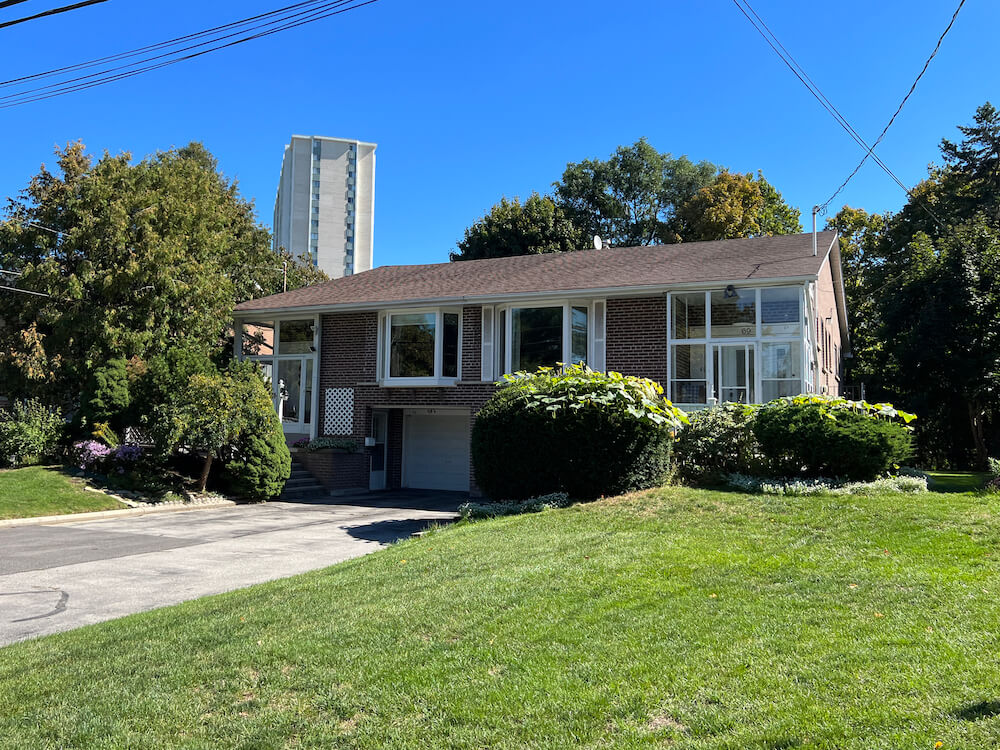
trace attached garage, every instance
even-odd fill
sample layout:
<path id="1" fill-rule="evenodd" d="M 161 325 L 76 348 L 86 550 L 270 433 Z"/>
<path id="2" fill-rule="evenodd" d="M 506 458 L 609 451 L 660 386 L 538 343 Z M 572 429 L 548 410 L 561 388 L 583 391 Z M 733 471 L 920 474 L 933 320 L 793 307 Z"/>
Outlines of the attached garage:
<path id="1" fill-rule="evenodd" d="M 410 488 L 464 491 L 470 490 L 470 415 L 468 411 L 450 411 L 438 409 L 406 409 L 403 418 L 403 439 L 402 486 Z"/>

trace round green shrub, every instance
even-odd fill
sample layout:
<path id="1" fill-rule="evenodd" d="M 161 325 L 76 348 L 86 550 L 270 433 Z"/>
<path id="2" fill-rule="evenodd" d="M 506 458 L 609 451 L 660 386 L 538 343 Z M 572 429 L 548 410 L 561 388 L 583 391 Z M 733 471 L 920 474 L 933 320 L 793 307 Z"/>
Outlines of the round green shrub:
<path id="1" fill-rule="evenodd" d="M 728 474 L 759 475 L 761 466 L 759 450 L 752 428 L 756 407 L 749 405 L 734 403 L 728 403 L 698 411 L 690 416 L 690 424 L 679 431 L 674 448 L 674 457 L 680 479 L 693 484 L 701 484 L 722 482 Z"/>
<path id="2" fill-rule="evenodd" d="M 580 501 L 661 484 L 669 474 L 671 446 L 674 432 L 687 417 L 663 398 L 660 386 L 652 381 L 610 373 L 598 373 L 576 364 L 559 370 L 540 368 L 538 372 L 512 375 L 478 413 L 472 432 L 472 453 L 477 483 L 486 495 L 496 500 L 520 500 L 562 490 Z"/>
<path id="3" fill-rule="evenodd" d="M 233 446 L 231 457 L 224 463 L 224 480 L 229 488 L 237 495 L 248 499 L 264 501 L 279 496 L 290 474 L 291 465 L 290 454 L 279 422 L 276 430 L 272 428 L 259 432 L 248 433 Z"/>
<path id="4" fill-rule="evenodd" d="M 869 481 L 888 471 L 911 456 L 913 448 L 910 430 L 891 416 L 887 410 L 817 397 L 800 397 L 796 399 L 781 399 L 765 405 L 758 410 L 753 421 L 753 431 L 766 463 L 766 473 L 771 476 L 839 477 L 855 481 Z"/>

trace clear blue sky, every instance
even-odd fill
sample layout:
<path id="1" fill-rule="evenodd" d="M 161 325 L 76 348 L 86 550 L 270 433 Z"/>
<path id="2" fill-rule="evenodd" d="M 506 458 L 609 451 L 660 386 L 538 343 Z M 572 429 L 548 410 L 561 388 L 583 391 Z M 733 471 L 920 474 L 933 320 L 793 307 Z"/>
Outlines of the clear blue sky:
<path id="1" fill-rule="evenodd" d="M 808 220 L 810 207 L 825 200 L 862 156 L 858 148 L 771 52 L 730 0 L 659 1 L 513 0 L 507 2 L 382 0 L 373 6 L 101 88 L 0 111 L 0 197 L 17 193 L 57 145 L 81 138 L 94 153 L 128 151 L 137 157 L 194 140 L 205 142 L 269 226 L 283 146 L 293 132 L 377 141 L 375 264 L 442 262 L 468 226 L 501 197 L 547 191 L 569 161 L 608 156 L 616 146 L 646 136 L 657 149 L 709 160 L 739 171 L 760 170 Z M 756 0 L 755 7 L 800 63 L 866 139 L 873 140 L 910 86 L 958 1 L 848 0 L 821 5 L 783 0 Z M 0 77 L 6 79 L 150 44 L 278 7 L 283 1 L 112 0 L 91 8 L 0 30 Z M 912 186 L 938 156 L 938 141 L 972 119 L 974 108 L 990 98 L 1000 105 L 1000 57 L 995 53 L 1000 5 L 992 0 L 969 0 L 931 67 L 878 152 L 905 183 Z M 837 201 L 878 211 L 899 209 L 905 195 L 870 162 Z M 31 0 L 0 12 L 1 21 L 61 4 L 58 0 Z"/>

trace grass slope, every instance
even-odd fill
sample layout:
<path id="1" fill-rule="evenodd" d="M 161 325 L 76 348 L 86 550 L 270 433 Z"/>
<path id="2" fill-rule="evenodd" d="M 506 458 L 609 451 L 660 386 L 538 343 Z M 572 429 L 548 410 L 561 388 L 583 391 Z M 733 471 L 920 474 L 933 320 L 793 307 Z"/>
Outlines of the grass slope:
<path id="1" fill-rule="evenodd" d="M 0 471 L 0 519 L 21 518 L 115 509 L 123 507 L 121 503 L 104 495 L 84 490 L 82 484 L 58 467 L 35 467 Z"/>
<path id="2" fill-rule="evenodd" d="M 0 747 L 455 748 L 879 748 L 985 748 L 1000 745 L 1000 559 L 1000 498 L 969 494 L 910 496 L 777 498 L 671 488 L 562 510 L 453 527 L 323 571 L 0 649 Z"/>

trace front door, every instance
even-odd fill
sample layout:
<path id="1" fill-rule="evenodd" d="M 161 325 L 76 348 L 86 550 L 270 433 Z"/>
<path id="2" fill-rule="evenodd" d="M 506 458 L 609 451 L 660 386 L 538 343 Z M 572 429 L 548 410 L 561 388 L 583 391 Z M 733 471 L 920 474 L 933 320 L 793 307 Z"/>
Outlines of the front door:
<path id="1" fill-rule="evenodd" d="M 313 364 L 313 357 L 281 358 L 277 360 L 277 379 L 275 384 L 278 409 L 285 433 L 309 433 L 311 427 Z"/>
<path id="2" fill-rule="evenodd" d="M 370 483 L 370 490 L 380 490 L 386 488 L 386 459 L 387 413 L 375 411 L 372 417 L 372 435 L 374 439 L 374 445 L 371 452 Z"/>
<path id="3" fill-rule="evenodd" d="M 752 403 L 754 399 L 754 362 L 755 344 L 721 344 L 714 347 L 713 373 L 714 377 L 714 395 L 718 402 Z"/>

